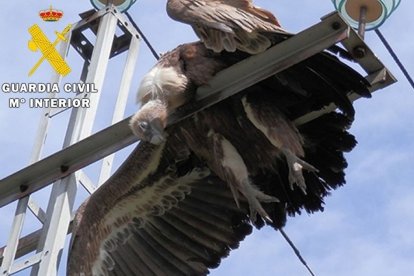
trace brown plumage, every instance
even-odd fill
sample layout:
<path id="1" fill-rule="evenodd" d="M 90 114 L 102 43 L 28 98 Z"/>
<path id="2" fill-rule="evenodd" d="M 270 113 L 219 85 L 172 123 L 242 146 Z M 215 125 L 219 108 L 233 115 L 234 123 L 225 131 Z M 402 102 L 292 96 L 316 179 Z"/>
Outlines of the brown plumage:
<path id="1" fill-rule="evenodd" d="M 167 0 L 167 13 L 173 19 L 190 25 L 197 35 L 207 48 L 219 52 L 224 51 L 232 52 L 239 50 L 252 54 L 256 54 L 264 51 L 271 45 L 271 41 L 263 34 L 267 32 L 282 33 L 286 33 L 281 27 L 279 22 L 271 12 L 254 6 L 251 0 Z"/>
<path id="2" fill-rule="evenodd" d="M 141 110 L 133 116 L 130 122 L 131 129 L 136 136 L 143 140 L 158 144 L 165 140 L 164 128 L 166 127 L 167 119 L 167 115 L 176 108 L 190 99 L 194 92 L 194 88 L 206 84 L 213 75 L 228 65 L 221 61 L 219 55 L 207 49 L 200 43 L 193 44 L 185 44 L 163 55 L 156 65 L 144 76 L 137 93 L 137 101 L 142 104 Z"/>
<path id="3" fill-rule="evenodd" d="M 285 224 L 287 215 L 294 215 L 304 210 L 311 212 L 323 210 L 323 199 L 330 191 L 345 183 L 344 170 L 347 165 L 343 153 L 352 150 L 357 141 L 347 131 L 353 119 L 354 110 L 346 95 L 350 90 L 368 96 L 367 83 L 363 77 L 328 53 L 321 53 L 278 74 L 258 83 L 234 96 L 167 128 L 164 140 L 155 145 L 142 141 L 115 174 L 82 205 L 75 219 L 67 275 L 204 275 L 215 266 L 251 232 L 252 225 L 259 228 L 267 224 L 277 229 Z M 197 86 L 203 84 L 218 71 L 247 57 L 241 52 L 218 54 L 206 49 L 200 42 L 180 46 L 164 57 L 157 66 L 162 65 L 184 76 L 186 85 L 182 93 L 191 96 Z M 336 103 L 339 109 L 300 126 L 293 124 L 294 119 L 332 103 Z M 169 92 L 173 86 L 164 86 L 162 81 L 156 85 L 162 95 L 146 101 L 161 101 L 170 113 Z M 159 111 L 148 109 L 147 113 L 155 118 Z M 210 67 L 204 75 L 203 64 Z M 191 52 L 191 58 L 181 54 Z"/>
<path id="4" fill-rule="evenodd" d="M 276 107 L 272 103 L 263 101 L 257 102 L 248 101 L 247 96 L 242 99 L 242 103 L 247 117 L 250 121 L 268 140 L 272 145 L 283 153 L 287 163 L 289 171 L 289 178 L 290 188 L 294 190 L 293 185 L 297 184 L 304 193 L 306 193 L 306 184 L 302 173 L 302 169 L 305 169 L 311 172 L 317 172 L 317 169 L 308 163 L 301 159 L 305 155 L 303 147 L 304 142 L 303 138 L 294 124 Z"/>

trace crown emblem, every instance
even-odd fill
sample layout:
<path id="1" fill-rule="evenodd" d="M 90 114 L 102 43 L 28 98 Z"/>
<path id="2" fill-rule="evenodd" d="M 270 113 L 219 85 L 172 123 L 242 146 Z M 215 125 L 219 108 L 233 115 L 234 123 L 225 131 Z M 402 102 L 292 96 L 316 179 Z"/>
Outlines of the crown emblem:
<path id="1" fill-rule="evenodd" d="M 53 9 L 51 5 L 50 8 L 47 10 L 42 10 L 39 12 L 39 16 L 45 21 L 52 22 L 60 20 L 63 16 L 63 11 L 57 10 L 58 9 Z"/>

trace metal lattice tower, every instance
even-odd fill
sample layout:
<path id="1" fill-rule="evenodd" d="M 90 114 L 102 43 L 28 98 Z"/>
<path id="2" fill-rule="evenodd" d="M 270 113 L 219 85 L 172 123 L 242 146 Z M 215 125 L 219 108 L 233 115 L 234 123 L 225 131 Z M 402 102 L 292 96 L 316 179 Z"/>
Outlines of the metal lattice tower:
<path id="1" fill-rule="evenodd" d="M 128 126 L 129 117 L 117 123 L 123 116 L 126 98 L 129 89 L 139 45 L 139 36 L 131 21 L 112 6 L 97 12 L 88 12 L 81 14 L 82 20 L 75 25 L 70 34 L 70 43 L 78 51 L 85 61 L 81 80 L 90 83 L 95 83 L 96 88 L 101 89 L 109 59 L 128 49 L 127 59 L 122 77 L 118 100 L 113 117 L 113 125 L 90 136 L 98 105 L 100 93 L 88 93 L 77 97 L 90 97 L 91 105 L 90 109 L 73 109 L 64 144 L 64 149 L 38 161 L 48 127 L 50 110 L 43 111 L 45 115 L 40 125 L 32 160 L 33 164 L 5 178 L 0 180 L 0 207 L 18 200 L 15 216 L 6 247 L 0 248 L 1 275 L 10 275 L 33 265 L 32 275 L 56 275 L 66 235 L 70 233 L 73 204 L 78 181 L 91 193 L 97 188 L 80 169 L 105 157 L 99 179 L 100 184 L 109 176 L 112 160 L 108 155 L 136 141 Z M 205 86 L 199 88 L 193 101 L 181 107 L 170 116 L 168 124 L 173 124 L 195 113 L 229 97 L 260 81 L 286 69 L 327 48 L 340 42 L 343 46 L 356 60 L 367 73 L 366 79 L 371 85 L 371 92 L 385 87 L 395 82 L 395 78 L 358 35 L 337 12 L 324 17 L 321 22 L 305 30 L 260 54 L 251 57 L 220 72 Z M 29 208 L 43 224 L 42 229 L 20 238 L 26 213 Z M 36 203 L 30 200 L 31 194 L 45 187 L 54 182 L 46 212 L 40 209 Z M 333 103 L 320 110 L 308 113 L 294 122 L 299 125 L 312 120 L 335 109 L 336 107 Z M 97 36 L 95 46 L 82 34 L 86 28 L 92 30 Z M 16 263 L 15 260 L 33 251 L 37 253 Z M 61 48 L 61 55 L 66 54 L 70 44 L 63 44 Z M 348 96 L 353 102 L 359 96 L 351 91 Z M 114 36 L 117 26 L 122 30 L 123 36 Z M 57 76 L 54 81 L 60 81 Z"/>
<path id="2" fill-rule="evenodd" d="M 91 135 L 93 125 L 95 120 L 109 59 L 121 53 L 128 51 L 112 120 L 112 125 L 123 119 L 129 91 L 138 53 L 140 38 L 138 32 L 128 18 L 113 6 L 109 6 L 104 9 L 96 12 L 93 10 L 80 14 L 82 20 L 76 23 L 68 35 L 68 42 L 62 44 L 60 50 L 61 56 L 66 56 L 70 47 L 74 47 L 84 60 L 84 66 L 80 81 L 84 83 L 94 83 L 97 93 L 78 93 L 76 98 L 88 98 L 90 107 L 72 109 L 67 130 L 62 148 L 66 148 Z M 29 194 L 19 199 L 13 223 L 7 245 L 2 252 L 0 275 L 10 275 L 32 266 L 32 275 L 55 275 L 60 262 L 60 258 L 71 221 L 72 211 L 77 189 L 77 183 L 81 183 L 90 194 L 97 188 L 83 171 L 79 170 L 57 181 L 53 185 L 47 209 L 43 211 L 35 201 L 31 199 Z M 45 141 L 50 120 L 60 111 L 47 107 L 43 112 L 30 162 L 34 163 L 39 160 Z M 41 229 L 22 239 L 20 237 L 24 222 L 26 213 L 30 209 L 43 225 Z M 101 169 L 98 184 L 102 183 L 109 177 L 113 161 L 113 154 L 104 158 Z M 96 41 L 94 46 L 83 33 L 89 28 L 96 36 Z M 23 261 L 15 262 L 18 257 L 35 250 L 36 254 Z M 57 74 L 53 79 L 51 83 L 61 83 L 61 76 Z M 122 31 L 122 35 L 116 37 L 115 32 L 118 27 Z M 20 184 L 20 192 L 25 192 L 25 184 Z M 57 97 L 55 93 L 50 93 L 49 98 Z M 64 165 L 61 169 L 61 175 L 65 173 Z"/>

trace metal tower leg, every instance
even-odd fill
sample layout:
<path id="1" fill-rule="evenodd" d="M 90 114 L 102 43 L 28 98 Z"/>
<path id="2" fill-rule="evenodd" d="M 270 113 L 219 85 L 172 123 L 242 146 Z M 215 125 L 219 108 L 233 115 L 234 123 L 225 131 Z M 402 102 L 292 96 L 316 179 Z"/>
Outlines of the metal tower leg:
<path id="1" fill-rule="evenodd" d="M 130 46 L 123 73 L 121 80 L 121 83 L 114 111 L 112 120 L 112 124 L 115 124 L 123 119 L 127 102 L 129 90 L 130 90 L 133 74 L 136 65 L 136 61 L 139 53 L 139 40 L 136 36 L 131 38 Z M 114 154 L 104 158 L 98 182 L 99 186 L 109 178 L 111 171 L 114 158 Z"/>
<path id="2" fill-rule="evenodd" d="M 74 201 L 76 194 L 77 186 L 75 173 L 53 184 L 52 192 L 47 211 L 47 215 L 48 219 L 44 225 L 43 231 L 38 246 L 37 252 L 42 252 L 42 262 L 32 268 L 32 275 L 56 275 L 71 218 Z M 103 16 L 99 25 L 96 44 L 92 56 L 88 74 L 86 78 L 86 83 L 94 83 L 98 93 L 86 93 L 85 98 L 90 98 L 90 108 L 85 108 L 73 109 L 63 147 L 65 148 L 90 135 L 96 115 L 104 79 L 111 51 L 117 23 L 117 19 L 112 13 L 108 13 Z"/>
<path id="3" fill-rule="evenodd" d="M 3 259 L 0 271 L 2 275 L 9 275 L 12 268 L 13 262 L 15 258 L 17 250 L 19 238 L 21 234 L 28 204 L 29 200 L 29 196 L 27 196 L 19 200 L 18 203 L 15 214 L 15 219 L 14 219 L 10 235 L 8 241 L 9 241 L 3 255 Z"/>

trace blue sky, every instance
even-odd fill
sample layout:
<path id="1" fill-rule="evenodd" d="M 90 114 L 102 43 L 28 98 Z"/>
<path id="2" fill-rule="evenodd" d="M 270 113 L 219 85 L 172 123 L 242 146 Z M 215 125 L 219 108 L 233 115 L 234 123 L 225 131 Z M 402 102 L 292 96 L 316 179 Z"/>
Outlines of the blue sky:
<path id="1" fill-rule="evenodd" d="M 373 32 L 368 32 L 365 40 L 400 81 L 390 87 L 375 93 L 372 99 L 363 99 L 356 103 L 356 119 L 351 131 L 357 138 L 358 144 L 352 153 L 348 154 L 347 185 L 335 191 L 326 200 L 325 212 L 311 215 L 304 214 L 289 220 L 285 228 L 317 275 L 411 275 L 414 270 L 414 214 L 414 188 L 412 181 L 414 174 L 412 161 L 414 156 L 414 93 L 380 41 Z M 90 8 L 89 1 L 27 0 L 16 0 L 3 3 L 0 15 L 1 50 L 0 55 L 0 84 L 7 82 L 49 82 L 51 70 L 45 62 L 30 80 L 26 75 L 40 56 L 29 51 L 26 46 L 29 38 L 28 27 L 35 23 L 39 24 L 51 40 L 54 35 L 53 30 L 62 30 L 66 24 L 78 21 L 78 14 Z M 239 249 L 233 252 L 212 275 L 307 275 L 306 271 L 300 264 L 280 234 L 268 228 L 255 232 L 242 243 Z M 30 109 L 26 106 L 16 109 L 8 108 L 9 95 L 0 91 L 0 163 L 0 179 L 27 165 L 41 113 L 41 109 Z M 189 26 L 171 21 L 165 13 L 165 0 L 139 0 L 131 9 L 130 13 L 158 52 L 165 52 L 179 44 L 196 40 Z M 330 0 L 274 1 L 261 0 L 254 3 L 273 12 L 287 30 L 296 32 L 319 22 L 319 18 L 334 10 Z M 414 48 L 412 12 L 414 5 L 413 1 L 402 1 L 400 7 L 380 29 L 406 66 L 408 71 L 414 74 Z M 94 132 L 109 125 L 111 116 L 106 110 L 113 104 L 114 93 L 118 85 L 114 80 L 119 76 L 120 65 L 126 57 L 120 56 L 117 60 L 111 61 L 110 81 L 106 82 L 101 100 L 102 105 Z M 141 77 L 155 62 L 145 45 L 142 45 L 125 117 L 136 112 L 135 93 Z M 44 157 L 60 149 L 69 112 L 52 120 Z M 0 209 L 0 245 L 6 242 L 13 216 L 15 204 Z M 61 22 L 49 24 L 40 21 L 37 12 L 46 8 L 51 4 L 64 11 L 65 15 Z M 72 48 L 68 59 L 74 71 L 64 82 L 75 82 L 79 74 L 81 64 L 76 52 Z M 25 234 L 37 229 L 41 225 L 29 214 L 24 230 Z M 46 191 L 34 195 L 41 206 L 46 209 Z M 116 159 L 119 164 L 132 148 L 123 151 Z M 85 170 L 95 180 L 96 165 Z M 78 204 L 86 194 L 81 190 Z M 28 98 L 34 95 L 12 95 Z M 64 264 L 59 273 L 64 276 Z M 26 271 L 18 275 L 27 275 Z"/>

